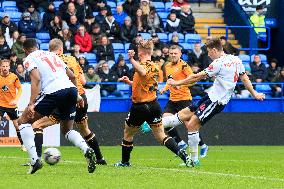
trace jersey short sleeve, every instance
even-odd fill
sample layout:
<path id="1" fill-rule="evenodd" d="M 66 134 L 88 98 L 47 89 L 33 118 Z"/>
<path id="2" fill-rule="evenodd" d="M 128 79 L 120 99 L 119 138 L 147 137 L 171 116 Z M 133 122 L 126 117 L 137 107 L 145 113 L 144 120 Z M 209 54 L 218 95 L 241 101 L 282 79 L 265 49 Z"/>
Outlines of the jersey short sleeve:
<path id="1" fill-rule="evenodd" d="M 187 76 L 194 74 L 193 73 L 192 69 L 191 68 L 188 64 L 184 64 L 186 65 L 182 65 L 184 74 Z"/>
<path id="2" fill-rule="evenodd" d="M 25 69 L 29 72 L 30 72 L 34 69 L 38 67 L 37 66 L 34 60 L 29 57 L 27 57 L 23 64 Z"/>
<path id="3" fill-rule="evenodd" d="M 17 89 L 21 88 L 21 84 L 19 79 L 15 74 L 15 83 L 14 84 Z"/>
<path id="4" fill-rule="evenodd" d="M 245 72 L 245 68 L 241 60 L 240 61 L 239 74 L 239 75 L 243 75 Z"/>
<path id="5" fill-rule="evenodd" d="M 221 68 L 221 65 L 217 59 L 215 60 L 204 70 L 206 74 L 210 77 L 216 76 L 219 72 Z"/>

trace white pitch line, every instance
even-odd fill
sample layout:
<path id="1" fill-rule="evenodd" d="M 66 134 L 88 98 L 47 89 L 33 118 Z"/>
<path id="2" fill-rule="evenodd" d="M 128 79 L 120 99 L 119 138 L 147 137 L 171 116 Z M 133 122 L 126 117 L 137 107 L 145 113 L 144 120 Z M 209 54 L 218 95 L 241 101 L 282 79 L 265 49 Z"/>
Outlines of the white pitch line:
<path id="1" fill-rule="evenodd" d="M 196 174 L 200 174 L 218 176 L 228 177 L 239 178 L 252 179 L 256 180 L 260 180 L 275 181 L 284 182 L 284 179 L 280 178 L 269 177 L 261 176 L 249 176 L 237 174 L 227 173 L 213 172 L 205 171 L 201 171 L 194 168 L 183 169 L 169 168 L 163 168 L 147 166 L 143 167 L 144 166 L 134 166 L 131 168 L 143 169 L 148 170 L 146 169 L 159 170 L 169 171 L 178 172 L 182 172 Z M 85 164 L 85 162 L 83 161 L 78 161 L 62 160 L 61 163 L 70 164 L 68 163 Z M 18 157 L 4 156 L 0 156 L 0 159 L 30 159 L 28 158 Z"/>

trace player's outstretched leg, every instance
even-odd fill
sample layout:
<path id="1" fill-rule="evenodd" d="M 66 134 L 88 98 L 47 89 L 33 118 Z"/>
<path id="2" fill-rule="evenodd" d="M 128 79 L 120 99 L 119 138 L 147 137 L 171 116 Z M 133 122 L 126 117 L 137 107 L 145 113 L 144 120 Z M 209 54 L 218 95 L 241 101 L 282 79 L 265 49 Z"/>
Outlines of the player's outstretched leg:
<path id="1" fill-rule="evenodd" d="M 169 135 L 169 136 L 173 138 L 178 145 L 179 149 L 181 149 L 186 150 L 188 146 L 185 141 L 182 140 L 180 136 L 176 127 L 170 127 L 165 129 Z"/>
<path id="2" fill-rule="evenodd" d="M 207 153 L 209 148 L 208 145 L 205 144 L 202 137 L 201 138 L 201 134 L 199 132 L 200 142 L 199 140 L 200 152 L 200 157 L 202 158 L 206 157 Z"/>
<path id="3" fill-rule="evenodd" d="M 35 136 L 35 138 L 34 138 L 37 154 L 39 159 L 41 159 L 42 153 L 43 137 L 43 130 L 39 128 L 34 128 L 36 129 L 33 129 Z"/>

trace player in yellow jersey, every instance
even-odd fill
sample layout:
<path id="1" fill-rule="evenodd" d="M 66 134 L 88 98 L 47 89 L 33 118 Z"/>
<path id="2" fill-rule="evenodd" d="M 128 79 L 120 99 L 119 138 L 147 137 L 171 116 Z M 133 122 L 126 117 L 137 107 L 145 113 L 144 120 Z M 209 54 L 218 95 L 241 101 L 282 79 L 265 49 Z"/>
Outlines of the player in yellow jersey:
<path id="1" fill-rule="evenodd" d="M 96 159 L 96 163 L 102 165 L 106 165 L 107 163 L 102 155 L 97 139 L 94 133 L 89 129 L 88 124 L 88 120 L 87 111 L 88 107 L 87 100 L 83 86 L 86 82 L 83 72 L 80 66 L 75 57 L 68 55 L 63 55 L 63 43 L 58 39 L 52 39 L 49 44 L 49 50 L 57 54 L 66 64 L 69 69 L 73 71 L 77 82 L 77 87 L 79 95 L 83 98 L 84 102 L 84 106 L 77 106 L 76 111 L 75 122 L 81 134 L 84 138 L 89 146 L 95 151 Z M 45 127 L 59 123 L 58 113 L 55 111 L 52 115 L 40 119 L 33 123 L 33 127 L 35 131 L 35 142 L 37 150 L 38 156 L 40 157 L 42 153 L 42 132 Z"/>
<path id="2" fill-rule="evenodd" d="M 15 74 L 10 72 L 10 60 L 5 59 L 0 61 L 0 113 L 0 121 L 6 112 L 6 114 L 7 114 L 12 121 L 14 126 L 16 130 L 17 136 L 22 146 L 21 148 L 24 152 L 25 151 L 27 150 L 24 148 L 20 133 L 16 119 L 17 120 L 18 118 L 17 103 L 22 93 L 22 89 L 21 84 L 18 78 Z"/>

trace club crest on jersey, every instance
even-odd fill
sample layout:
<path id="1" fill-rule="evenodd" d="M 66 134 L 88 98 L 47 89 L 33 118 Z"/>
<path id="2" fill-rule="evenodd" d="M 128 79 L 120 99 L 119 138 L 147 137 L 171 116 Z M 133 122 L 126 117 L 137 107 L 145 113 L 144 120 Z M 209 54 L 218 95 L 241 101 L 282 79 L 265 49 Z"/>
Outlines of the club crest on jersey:
<path id="1" fill-rule="evenodd" d="M 5 85 L 0 89 L 4 92 L 8 91 L 9 87 L 8 89 L 8 86 Z"/>

